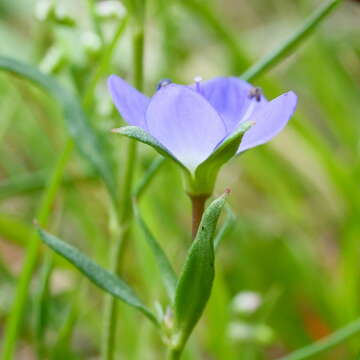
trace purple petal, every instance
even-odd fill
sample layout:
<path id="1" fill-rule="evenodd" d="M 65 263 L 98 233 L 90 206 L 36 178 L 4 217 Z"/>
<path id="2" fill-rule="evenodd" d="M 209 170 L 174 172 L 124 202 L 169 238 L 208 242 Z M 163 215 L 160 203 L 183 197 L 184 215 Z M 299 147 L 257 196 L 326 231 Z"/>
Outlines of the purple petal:
<path id="1" fill-rule="evenodd" d="M 201 84 L 201 93 L 221 116 L 225 123 L 228 133 L 231 133 L 237 127 L 243 116 L 249 117 L 251 113 L 267 102 L 262 95 L 260 101 L 256 101 L 255 99 L 250 97 L 250 92 L 254 87 L 247 82 L 234 77 L 219 77 Z"/>
<path id="2" fill-rule="evenodd" d="M 296 94 L 292 92 L 288 92 L 276 98 L 259 109 L 248 119 L 255 122 L 255 125 L 247 132 L 245 134 L 240 145 L 238 152 L 239 153 L 248 149 L 265 143 L 270 140 L 283 129 L 294 112 L 297 104 L 297 98 Z"/>
<path id="3" fill-rule="evenodd" d="M 108 88 L 111 94 L 114 103 L 117 109 L 121 115 L 128 124 L 140 127 L 146 130 L 145 116 L 146 110 L 148 106 L 150 101 L 148 98 L 119 77 L 115 75 L 111 75 L 108 80 Z"/>
<path id="4" fill-rule="evenodd" d="M 193 170 L 210 155 L 216 146 L 226 135 L 226 130 L 221 118 L 217 113 L 203 97 L 195 91 L 186 86 L 172 84 L 164 87 L 157 92 L 153 97 L 148 108 L 146 115 L 146 121 L 149 132 L 177 158 L 182 163 L 189 169 Z"/>

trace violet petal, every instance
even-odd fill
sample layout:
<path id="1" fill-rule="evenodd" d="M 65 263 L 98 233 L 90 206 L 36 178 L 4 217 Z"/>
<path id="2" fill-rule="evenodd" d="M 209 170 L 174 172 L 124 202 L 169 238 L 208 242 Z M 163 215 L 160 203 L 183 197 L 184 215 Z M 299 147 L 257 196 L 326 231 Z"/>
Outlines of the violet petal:
<path id="1" fill-rule="evenodd" d="M 160 89 L 153 97 L 147 110 L 146 117 L 147 126 L 150 134 L 156 138 L 163 145 L 182 163 L 190 170 L 192 171 L 212 153 L 215 147 L 226 134 L 226 130 L 222 120 L 215 110 L 211 106 L 200 94 L 186 86 L 171 84 Z"/>
<path id="2" fill-rule="evenodd" d="M 144 95 L 137 90 L 122 79 L 115 75 L 111 75 L 108 80 L 108 87 L 112 97 L 114 103 L 117 109 L 121 115 L 128 124 L 140 127 L 146 130 L 145 116 L 146 110 L 149 104 L 150 100 Z"/>
<path id="3" fill-rule="evenodd" d="M 297 102 L 297 97 L 295 93 L 290 91 L 276 98 L 260 108 L 248 119 L 256 123 L 245 134 L 240 145 L 238 152 L 239 153 L 248 149 L 265 143 L 270 140 L 280 132 L 285 126 L 295 110 Z"/>
<path id="4" fill-rule="evenodd" d="M 256 101 L 255 99 L 250 97 L 250 92 L 253 88 L 253 86 L 245 81 L 234 77 L 218 77 L 201 84 L 201 93 L 215 109 L 220 115 L 224 121 L 228 132 L 229 133 L 233 132 L 245 114 L 248 119 L 252 112 L 257 110 L 260 106 L 267 102 L 266 100 L 262 95 L 260 101 Z"/>

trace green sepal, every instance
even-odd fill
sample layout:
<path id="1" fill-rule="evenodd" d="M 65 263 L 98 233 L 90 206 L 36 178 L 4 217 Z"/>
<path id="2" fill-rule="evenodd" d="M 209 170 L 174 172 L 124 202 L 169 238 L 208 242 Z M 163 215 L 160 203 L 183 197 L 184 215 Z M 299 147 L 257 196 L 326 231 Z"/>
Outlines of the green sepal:
<path id="1" fill-rule="evenodd" d="M 158 153 L 167 158 L 173 161 L 181 167 L 184 171 L 190 175 L 189 170 L 177 159 L 157 140 L 151 135 L 147 132 L 141 128 L 136 126 L 127 126 L 119 128 L 111 130 L 114 132 L 143 143 L 150 146 L 155 149 Z"/>
<path id="2" fill-rule="evenodd" d="M 246 133 L 255 122 L 250 121 L 242 123 L 236 131 L 232 134 L 203 162 L 196 168 L 194 173 L 192 174 L 185 173 L 184 179 L 185 181 L 185 187 L 188 194 L 193 195 L 210 195 L 212 194 L 218 173 L 221 167 L 233 157 L 235 156 L 239 147 L 244 134 Z"/>
<path id="3" fill-rule="evenodd" d="M 181 351 L 203 311 L 210 296 L 215 273 L 214 268 L 215 253 L 214 248 L 214 236 L 217 222 L 226 199 L 228 192 L 211 203 L 204 213 L 197 234 L 189 251 L 178 282 L 176 289 L 174 305 L 174 324 L 172 332 L 171 343 L 171 347 Z"/>
<path id="4" fill-rule="evenodd" d="M 106 292 L 119 299 L 125 303 L 139 310 L 155 324 L 158 325 L 158 322 L 155 316 L 142 302 L 128 284 L 127 284 L 119 277 L 103 268 L 77 249 L 69 244 L 52 235 L 41 229 L 38 229 L 41 240 L 58 254 L 63 257 L 76 267 L 76 268 L 92 282 Z"/>

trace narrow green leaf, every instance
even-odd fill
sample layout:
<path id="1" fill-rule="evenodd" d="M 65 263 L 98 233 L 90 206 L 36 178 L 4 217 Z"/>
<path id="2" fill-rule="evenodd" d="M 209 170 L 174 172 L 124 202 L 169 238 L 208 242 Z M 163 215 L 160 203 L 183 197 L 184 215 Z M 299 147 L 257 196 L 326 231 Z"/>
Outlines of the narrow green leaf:
<path id="1" fill-rule="evenodd" d="M 118 133 L 122 135 L 143 143 L 148 145 L 152 147 L 159 153 L 165 157 L 170 159 L 174 161 L 179 165 L 187 172 L 189 172 L 187 168 L 177 159 L 160 143 L 151 135 L 139 127 L 135 126 L 126 126 L 121 128 L 113 129 L 113 133 Z"/>
<path id="2" fill-rule="evenodd" d="M 226 211 L 226 217 L 224 222 L 222 226 L 219 230 L 214 239 L 214 244 L 215 250 L 217 249 L 223 239 L 229 235 L 232 231 L 233 230 L 236 223 L 236 217 L 229 205 L 225 207 Z"/>
<path id="3" fill-rule="evenodd" d="M 252 66 L 243 74 L 241 76 L 242 79 L 250 81 L 264 73 L 277 64 L 285 57 L 294 51 L 317 27 L 341 2 L 341 0 L 329 0 L 320 5 L 305 21 L 288 39 L 268 55 Z"/>
<path id="4" fill-rule="evenodd" d="M 134 206 L 134 211 L 135 217 L 140 227 L 143 232 L 147 242 L 149 245 L 155 257 L 166 289 L 169 297 L 172 301 L 174 298 L 177 281 L 177 277 L 165 253 L 156 239 L 153 235 L 143 219 L 135 203 Z"/>
<path id="5" fill-rule="evenodd" d="M 151 182 L 155 175 L 161 167 L 165 162 L 165 158 L 161 156 L 157 156 L 151 163 L 149 167 L 145 172 L 142 178 L 139 182 L 135 187 L 134 192 L 134 197 L 138 200 Z"/>
<path id="6" fill-rule="evenodd" d="M 204 213 L 197 235 L 190 249 L 177 285 L 174 306 L 175 329 L 172 347 L 175 349 L 182 349 L 186 341 L 200 317 L 210 296 L 214 277 L 214 245 L 213 240 L 217 222 L 226 199 L 228 192 L 211 203 Z"/>
<path id="7" fill-rule="evenodd" d="M 81 154 L 92 164 L 104 181 L 111 195 L 116 199 L 116 184 L 114 168 L 114 163 L 109 156 L 108 145 L 105 138 L 93 127 L 82 109 L 81 105 L 76 96 L 66 90 L 53 78 L 40 72 L 35 68 L 12 58 L 0 56 L 0 70 L 4 70 L 15 74 L 31 81 L 42 88 L 55 98 L 57 102 L 61 105 L 69 132 Z"/>
<path id="8" fill-rule="evenodd" d="M 129 305 L 139 310 L 154 323 L 157 324 L 157 320 L 154 315 L 142 302 L 130 287 L 121 279 L 100 266 L 77 249 L 54 236 L 40 229 L 38 230 L 39 234 L 44 243 L 54 250 L 57 253 L 66 259 L 91 281 L 100 288 Z"/>
<path id="9" fill-rule="evenodd" d="M 280 360 L 296 360 L 313 359 L 317 356 L 328 351 L 338 345 L 349 339 L 354 336 L 360 333 L 360 319 L 357 320 L 338 330 L 332 334 L 314 343 L 309 345 L 279 359 Z"/>

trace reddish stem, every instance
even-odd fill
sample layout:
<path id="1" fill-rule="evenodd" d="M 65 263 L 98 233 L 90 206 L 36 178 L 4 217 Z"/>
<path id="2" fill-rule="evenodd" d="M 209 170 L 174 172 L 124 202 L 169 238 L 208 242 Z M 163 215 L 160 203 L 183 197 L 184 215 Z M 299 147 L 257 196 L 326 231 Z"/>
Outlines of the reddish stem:
<path id="1" fill-rule="evenodd" d="M 201 220 L 205 207 L 206 200 L 208 199 L 209 195 L 190 195 L 190 197 L 192 204 L 192 238 L 194 239 L 197 233 L 198 228 L 200 224 Z"/>

